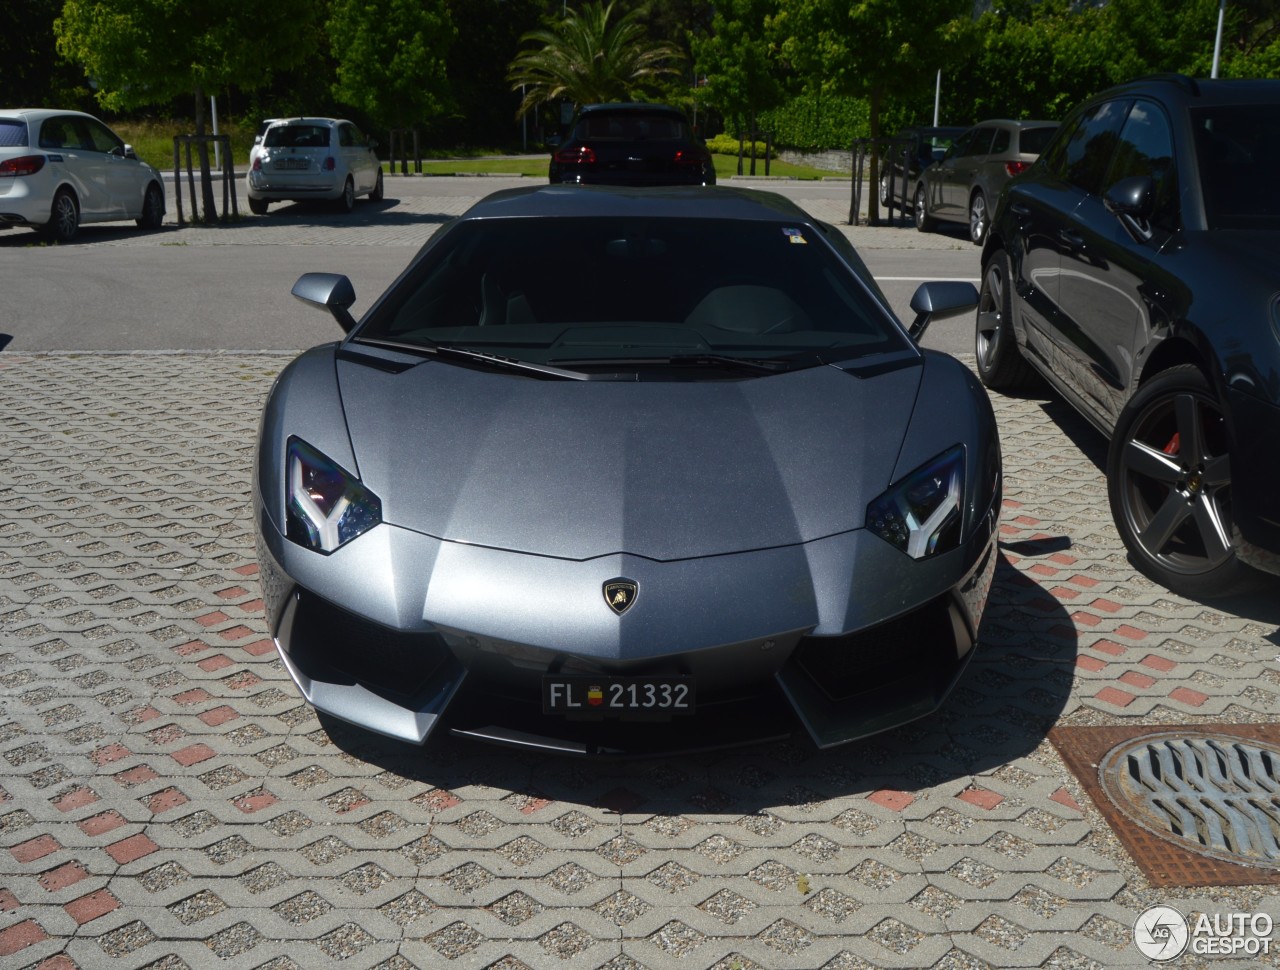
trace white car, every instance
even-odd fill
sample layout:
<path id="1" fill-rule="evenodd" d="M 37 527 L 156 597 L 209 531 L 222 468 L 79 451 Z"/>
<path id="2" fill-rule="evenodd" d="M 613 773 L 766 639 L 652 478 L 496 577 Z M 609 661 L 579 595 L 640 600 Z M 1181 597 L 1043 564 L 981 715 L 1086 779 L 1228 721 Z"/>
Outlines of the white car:
<path id="1" fill-rule="evenodd" d="M 260 215 L 266 213 L 269 203 L 274 201 L 335 200 L 344 211 L 351 211 L 357 197 L 367 195 L 373 202 L 383 199 L 383 173 L 375 152 L 376 142 L 366 138 L 352 122 L 341 119 L 317 118 L 294 118 L 271 123 L 253 150 L 246 185 L 251 212 Z"/>
<path id="2" fill-rule="evenodd" d="M 75 236 L 81 223 L 134 219 L 141 228 L 158 229 L 165 215 L 165 196 L 161 171 L 139 159 L 133 149 L 99 120 L 83 112 L 49 109 L 0 109 L 0 229 L 23 226 L 33 227 L 54 241 L 67 242 Z"/>

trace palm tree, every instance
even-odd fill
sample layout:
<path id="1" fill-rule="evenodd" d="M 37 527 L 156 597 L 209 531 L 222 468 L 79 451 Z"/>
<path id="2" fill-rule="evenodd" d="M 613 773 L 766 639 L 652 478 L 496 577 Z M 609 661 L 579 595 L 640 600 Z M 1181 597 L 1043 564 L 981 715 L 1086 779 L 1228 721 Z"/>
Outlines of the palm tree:
<path id="1" fill-rule="evenodd" d="M 569 11 L 555 29 L 540 29 L 523 34 L 520 43 L 537 45 L 520 52 L 509 66 L 508 78 L 513 90 L 524 89 L 517 118 L 544 103 L 565 100 L 578 104 L 632 100 L 658 76 L 680 73 L 677 64 L 684 56 L 674 44 L 647 41 L 635 10 L 610 23 L 614 3 L 588 4 L 581 12 Z"/>

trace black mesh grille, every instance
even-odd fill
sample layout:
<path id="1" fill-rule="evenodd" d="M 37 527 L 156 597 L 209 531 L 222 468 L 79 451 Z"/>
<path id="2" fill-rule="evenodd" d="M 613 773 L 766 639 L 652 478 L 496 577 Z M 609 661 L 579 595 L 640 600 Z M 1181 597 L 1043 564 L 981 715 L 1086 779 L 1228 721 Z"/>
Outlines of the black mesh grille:
<path id="1" fill-rule="evenodd" d="M 339 608 L 307 591 L 300 591 L 293 628 L 289 637 L 289 656 L 308 673 L 323 679 L 332 679 L 336 673 L 344 683 L 360 683 L 379 690 L 405 696 L 414 694 L 448 656 L 448 649 L 438 634 L 401 632 L 371 622 Z"/>
<path id="2" fill-rule="evenodd" d="M 955 627 L 947 598 L 940 598 L 922 608 L 871 629 L 837 637 L 810 636 L 802 639 L 794 655 L 795 661 L 831 700 L 843 701 L 861 694 L 881 690 L 897 681 L 905 681 L 923 686 L 937 678 L 947 682 L 956 669 L 958 650 Z"/>

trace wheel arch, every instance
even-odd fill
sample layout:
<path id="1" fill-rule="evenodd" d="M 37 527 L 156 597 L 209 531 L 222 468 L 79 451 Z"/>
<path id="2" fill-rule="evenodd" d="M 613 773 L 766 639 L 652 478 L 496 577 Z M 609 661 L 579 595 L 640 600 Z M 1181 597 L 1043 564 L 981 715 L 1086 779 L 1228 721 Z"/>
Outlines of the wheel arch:
<path id="1" fill-rule="evenodd" d="M 1135 384 L 1130 390 L 1130 397 L 1144 383 L 1157 374 L 1179 365 L 1192 364 L 1200 370 L 1221 398 L 1225 401 L 1225 388 L 1222 376 L 1223 372 L 1209 343 L 1198 330 L 1188 327 L 1179 327 L 1170 335 L 1155 345 L 1137 373 Z"/>

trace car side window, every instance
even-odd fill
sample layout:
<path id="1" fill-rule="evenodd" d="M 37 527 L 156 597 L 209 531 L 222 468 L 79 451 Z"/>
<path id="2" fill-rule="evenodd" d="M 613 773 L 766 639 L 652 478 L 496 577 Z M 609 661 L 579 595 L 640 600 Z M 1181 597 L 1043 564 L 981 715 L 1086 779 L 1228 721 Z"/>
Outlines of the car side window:
<path id="1" fill-rule="evenodd" d="M 969 156 L 985 154 L 989 153 L 995 129 L 989 128 L 979 128 L 973 130 L 972 135 L 961 149 L 954 154 L 963 156 Z"/>
<path id="2" fill-rule="evenodd" d="M 1106 188 L 1125 178 L 1136 176 L 1146 176 L 1152 179 L 1154 189 L 1155 211 L 1153 221 L 1168 228 L 1176 227 L 1178 193 L 1172 134 L 1168 120 L 1161 108 L 1150 102 L 1139 100 L 1132 107 L 1122 129 L 1105 183 Z"/>
<path id="3" fill-rule="evenodd" d="M 1100 194 L 1111 157 L 1119 138 L 1120 128 L 1124 121 L 1130 101 L 1105 101 L 1087 113 L 1065 141 L 1061 175 L 1074 185 L 1091 194 Z"/>
<path id="4" fill-rule="evenodd" d="M 60 118 L 50 118 L 45 120 L 41 126 L 39 137 L 39 147 L 47 149 L 60 149 L 66 147 L 76 147 L 78 142 L 73 133 L 67 129 L 66 119 Z"/>
<path id="5" fill-rule="evenodd" d="M 342 147 L 354 147 L 357 143 L 353 130 L 351 125 L 344 124 L 339 127 L 339 145 Z"/>
<path id="6" fill-rule="evenodd" d="M 1011 132 L 1007 129 L 996 129 L 994 138 L 990 150 L 990 154 L 1002 154 L 1009 151 L 1011 142 Z"/>
<path id="7" fill-rule="evenodd" d="M 107 153 L 117 150 L 123 153 L 123 142 L 102 124 L 94 120 L 84 119 L 83 122 L 89 142 L 92 146 L 92 150 Z"/>

